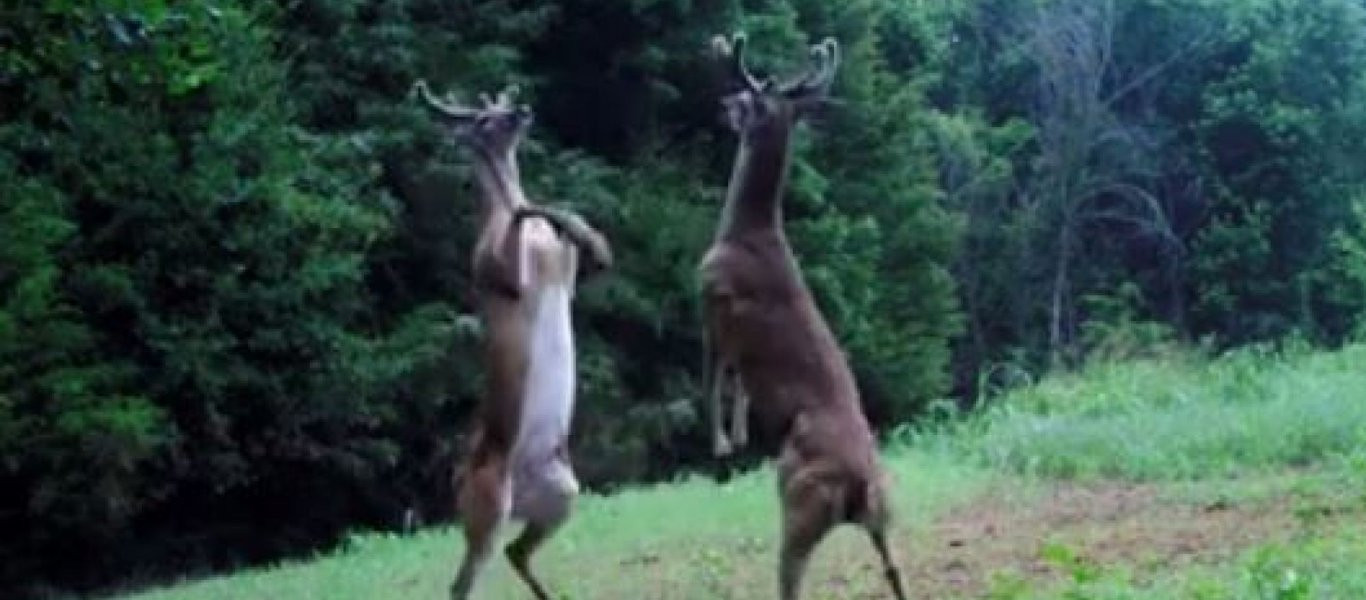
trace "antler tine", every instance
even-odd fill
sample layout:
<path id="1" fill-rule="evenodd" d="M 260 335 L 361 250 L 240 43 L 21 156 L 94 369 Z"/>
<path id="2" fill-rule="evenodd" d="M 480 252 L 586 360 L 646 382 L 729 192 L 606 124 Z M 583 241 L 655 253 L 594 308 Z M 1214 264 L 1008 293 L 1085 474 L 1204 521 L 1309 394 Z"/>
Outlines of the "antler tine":
<path id="1" fill-rule="evenodd" d="M 737 31 L 729 42 L 723 37 L 719 35 L 713 38 L 713 48 L 724 57 L 729 59 L 729 63 L 731 70 L 731 76 L 741 83 L 747 91 L 754 93 L 761 93 L 767 86 L 767 82 L 760 82 L 750 73 L 744 62 L 744 49 L 746 41 L 746 35 Z"/>
<path id="2" fill-rule="evenodd" d="M 511 110 L 513 107 L 513 101 L 520 91 L 520 87 L 515 84 L 510 84 L 494 96 L 486 92 L 480 92 L 478 96 L 485 110 L 491 110 L 502 109 Z"/>
<path id="3" fill-rule="evenodd" d="M 502 108 L 508 109 L 512 109 L 516 97 L 520 92 L 520 86 L 514 83 L 506 86 L 497 96 L 497 105 Z"/>
<path id="4" fill-rule="evenodd" d="M 824 91 L 832 82 L 840 60 L 838 44 L 834 38 L 828 36 L 821 43 L 811 46 L 810 55 L 813 66 L 808 72 L 784 90 L 787 95 L 796 95 Z"/>
<path id="5" fill-rule="evenodd" d="M 826 88 L 832 83 L 841 61 L 841 57 L 839 45 L 835 38 L 831 37 L 826 37 L 821 46 L 826 47 L 824 67 L 822 71 L 821 85 Z"/>
<path id="6" fill-rule="evenodd" d="M 428 86 L 425 80 L 418 80 L 413 87 L 423 101 L 433 110 L 454 118 L 472 118 L 478 112 L 472 109 L 455 105 L 449 102 L 444 102 L 433 95 Z M 448 100 L 452 99 L 448 95 Z"/>

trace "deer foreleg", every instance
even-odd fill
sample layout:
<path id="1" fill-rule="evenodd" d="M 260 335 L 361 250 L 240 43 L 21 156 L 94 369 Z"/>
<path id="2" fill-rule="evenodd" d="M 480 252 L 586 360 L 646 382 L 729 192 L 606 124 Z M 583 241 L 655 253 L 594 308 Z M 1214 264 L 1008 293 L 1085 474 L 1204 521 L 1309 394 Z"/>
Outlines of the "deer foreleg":
<path id="1" fill-rule="evenodd" d="M 522 239 L 521 220 L 515 216 L 502 234 L 502 238 L 493 245 L 493 249 L 482 249 L 476 254 L 473 272 L 476 284 L 482 288 L 513 299 L 519 298 L 527 283 L 528 268 L 527 261 L 527 251 Z"/>
<path id="2" fill-rule="evenodd" d="M 704 324 L 702 336 L 703 340 L 703 388 L 707 396 L 708 415 L 711 427 L 714 457 L 726 456 L 733 450 L 724 430 L 724 413 L 722 405 L 722 387 L 724 383 L 724 367 L 720 354 L 713 350 L 708 325 Z"/>
<path id="3" fill-rule="evenodd" d="M 747 446 L 748 436 L 748 418 L 750 399 L 744 387 L 742 378 L 738 370 L 733 365 L 730 370 L 732 387 L 731 397 L 733 402 L 731 428 L 731 440 L 736 448 Z"/>
<path id="4" fill-rule="evenodd" d="M 724 365 L 717 359 L 711 370 L 715 373 L 712 377 L 709 393 L 709 403 L 712 425 L 713 451 L 715 456 L 725 456 L 731 454 L 734 449 L 731 440 L 726 436 L 724 424 L 723 391 L 725 380 Z"/>
<path id="5" fill-rule="evenodd" d="M 543 219 L 575 245 L 588 253 L 590 259 L 585 275 L 591 275 L 610 266 L 613 261 L 610 246 L 604 236 L 587 224 L 582 217 L 569 211 L 536 205 L 519 206 L 514 216 L 515 223 L 529 217 L 538 217 Z"/>

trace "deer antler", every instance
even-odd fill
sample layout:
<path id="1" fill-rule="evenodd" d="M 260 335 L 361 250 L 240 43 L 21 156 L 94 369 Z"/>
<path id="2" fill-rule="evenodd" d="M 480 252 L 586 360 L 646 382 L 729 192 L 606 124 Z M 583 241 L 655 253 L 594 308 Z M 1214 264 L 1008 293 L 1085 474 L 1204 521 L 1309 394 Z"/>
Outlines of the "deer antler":
<path id="1" fill-rule="evenodd" d="M 729 43 L 723 36 L 718 35 L 713 38 L 712 42 L 713 50 L 722 57 L 730 59 L 731 76 L 744 87 L 744 89 L 756 94 L 762 93 L 770 85 L 768 80 L 758 81 L 749 71 L 744 62 L 744 49 L 746 38 L 744 34 L 736 32 Z"/>
<path id="2" fill-rule="evenodd" d="M 480 113 L 491 112 L 513 112 L 530 115 L 530 106 L 522 105 L 518 106 L 513 103 L 521 89 L 515 84 L 510 84 L 494 97 L 485 92 L 478 93 L 482 108 L 473 108 L 460 105 L 453 95 L 448 93 L 444 100 L 437 97 L 431 92 L 425 80 L 418 80 L 412 87 L 431 109 L 448 117 L 459 120 L 468 120 L 476 118 Z"/>
<path id="3" fill-rule="evenodd" d="M 840 61 L 838 42 L 833 38 L 827 37 L 819 44 L 813 45 L 810 49 L 810 54 L 812 65 L 808 72 L 789 85 L 783 87 L 782 94 L 788 97 L 798 97 L 815 93 L 822 93 L 826 91 L 832 82 Z"/>
<path id="4" fill-rule="evenodd" d="M 433 110 L 449 117 L 457 119 L 473 119 L 479 112 L 478 110 L 454 104 L 454 100 L 449 94 L 445 101 L 437 98 L 430 90 L 425 80 L 417 80 L 412 89 L 417 92 L 423 101 Z"/>

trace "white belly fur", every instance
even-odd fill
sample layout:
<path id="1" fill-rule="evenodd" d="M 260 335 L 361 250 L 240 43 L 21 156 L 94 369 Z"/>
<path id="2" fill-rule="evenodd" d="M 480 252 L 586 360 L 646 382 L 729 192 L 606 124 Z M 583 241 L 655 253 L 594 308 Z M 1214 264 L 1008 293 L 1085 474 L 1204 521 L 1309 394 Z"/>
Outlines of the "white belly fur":
<path id="1" fill-rule="evenodd" d="M 577 250 L 558 239 L 547 224 L 533 220 L 524 229 L 523 275 L 528 288 L 524 308 L 529 324 L 528 362 L 520 425 L 511 455 L 511 514 L 513 518 L 554 524 L 566 517 L 571 499 L 578 492 L 579 486 L 568 463 L 560 458 L 558 451 L 567 438 L 575 400 L 576 366 L 570 307 L 577 265 Z"/>
<path id="2" fill-rule="evenodd" d="M 568 435 L 573 407 L 576 378 L 574 349 L 569 308 L 569 290 L 566 286 L 551 285 L 538 291 L 534 298 L 530 352 L 521 424 L 513 451 L 511 476 L 512 499 L 511 514 L 512 518 L 547 523 L 558 522 L 567 516 L 570 500 L 580 490 L 570 466 L 556 453 Z"/>
<path id="3" fill-rule="evenodd" d="M 516 457 L 537 461 L 551 457 L 568 432 L 574 401 L 574 390 L 576 382 L 574 345 L 570 320 L 569 291 L 565 286 L 551 285 L 537 291 L 532 300 L 532 323 L 527 376 L 521 424 L 514 450 Z"/>

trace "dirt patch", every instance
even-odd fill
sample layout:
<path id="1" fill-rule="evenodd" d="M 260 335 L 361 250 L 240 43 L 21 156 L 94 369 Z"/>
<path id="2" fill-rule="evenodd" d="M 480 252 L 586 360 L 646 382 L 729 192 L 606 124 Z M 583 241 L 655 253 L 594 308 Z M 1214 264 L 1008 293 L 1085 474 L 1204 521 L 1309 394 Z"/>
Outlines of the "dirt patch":
<path id="1" fill-rule="evenodd" d="M 1106 575 L 1120 572 L 1138 584 L 1196 565 L 1226 563 L 1252 547 L 1361 521 L 1366 503 L 1340 495 L 1340 490 L 1279 484 L 1244 494 L 1238 485 L 1204 482 L 1189 488 L 1113 482 L 1086 484 L 1051 482 L 1023 491 L 1003 482 L 924 525 L 899 525 L 895 545 L 909 597 L 942 600 L 986 597 L 1000 579 L 1037 591 L 1065 583 L 1079 568 Z M 778 540 L 776 534 L 760 533 L 745 525 L 745 535 L 686 543 L 672 541 L 640 550 L 619 562 L 613 581 L 632 581 L 629 594 L 603 594 L 597 597 L 627 597 L 663 600 L 705 598 L 732 600 L 773 598 Z M 812 599 L 871 600 L 891 597 L 879 563 L 865 534 L 855 526 L 837 528 L 818 548 L 807 573 L 803 597 Z"/>
<path id="2" fill-rule="evenodd" d="M 1193 564 L 1225 561 L 1252 545 L 1289 537 L 1306 526 L 1294 511 L 1295 502 L 1285 498 L 1244 504 L 1184 502 L 1163 498 L 1156 486 L 1109 482 L 1089 485 L 1057 484 L 1041 496 L 1024 500 L 1004 499 L 1002 494 L 988 494 L 955 510 L 905 541 L 912 554 L 906 559 L 906 581 L 919 597 L 979 597 L 991 588 L 993 578 L 1005 572 L 1032 581 L 1059 581 L 1068 575 L 1057 554 L 1069 554 L 1082 564 L 1107 569 L 1120 565 L 1140 579 Z"/>

